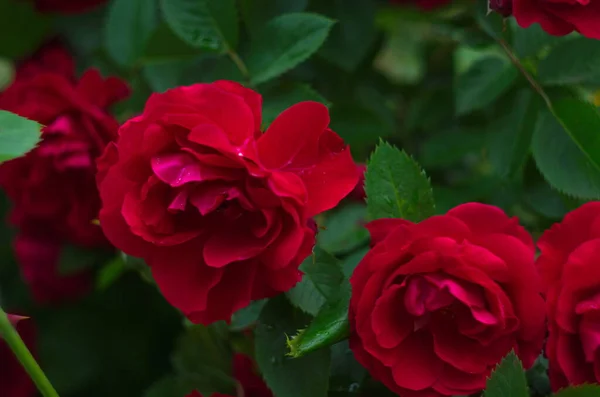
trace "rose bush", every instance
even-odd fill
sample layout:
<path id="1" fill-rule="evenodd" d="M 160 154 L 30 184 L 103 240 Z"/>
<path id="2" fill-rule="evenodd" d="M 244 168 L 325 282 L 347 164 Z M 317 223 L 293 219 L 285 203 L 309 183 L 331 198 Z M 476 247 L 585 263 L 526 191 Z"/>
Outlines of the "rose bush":
<path id="1" fill-rule="evenodd" d="M 42 141 L 37 148 L 25 156 L 0 165 L 0 185 L 12 202 L 10 220 L 19 230 L 14 243 L 15 252 L 23 275 L 39 302 L 51 302 L 80 295 L 87 290 L 89 282 L 87 274 L 80 272 L 66 276 L 60 275 L 57 268 L 61 250 L 66 243 L 88 248 L 109 246 L 100 228 L 92 223 L 98 216 L 100 201 L 95 182 L 95 161 L 110 141 L 116 138 L 118 123 L 107 111 L 109 106 L 128 95 L 128 88 L 124 82 L 115 78 L 103 79 L 97 70 L 88 70 L 78 80 L 72 58 L 65 49 L 56 45 L 48 45 L 32 58 L 23 62 L 18 68 L 14 82 L 0 95 L 0 109 L 7 110 L 45 125 L 42 131 Z"/>
<path id="2" fill-rule="evenodd" d="M 518 223 L 517 219 L 508 217 L 499 208 L 470 202 L 454 208 L 445 215 L 433 217 L 416 224 L 400 219 L 379 219 L 368 224 L 373 246 L 357 267 L 351 278 L 352 296 L 350 303 L 351 347 L 358 361 L 391 390 L 403 397 L 467 395 L 482 390 L 491 371 L 513 348 L 527 367 L 531 366 L 540 352 L 544 337 L 544 303 L 540 294 L 540 285 L 534 265 L 534 249 L 531 237 Z"/>
<path id="3" fill-rule="evenodd" d="M 600 382 L 600 345 L 598 344 L 600 313 L 598 302 L 600 298 L 600 274 L 597 263 L 600 252 L 600 202 L 592 202 L 582 206 L 565 216 L 564 220 L 545 232 L 537 243 L 541 253 L 536 263 L 542 276 L 548 311 L 549 329 L 546 351 L 549 361 L 551 383 L 555 391 L 570 384 L 595 383 Z"/>
<path id="4" fill-rule="evenodd" d="M 445 5 L 449 3 L 449 0 L 390 0 L 394 4 L 403 5 L 410 4 L 414 4 L 418 7 L 425 10 L 429 10 L 437 8 Z"/>
<path id="5" fill-rule="evenodd" d="M 527 27 L 534 23 L 539 23 L 545 31 L 553 35 L 557 35 L 561 36 L 576 31 L 589 38 L 600 39 L 600 4 L 596 1 L 582 1 L 560 0 L 555 1 L 533 0 L 512 0 L 512 7 L 515 19 L 522 27 Z"/>
<path id="6" fill-rule="evenodd" d="M 315 239 L 316 227 L 311 217 L 333 207 L 353 189 L 358 179 L 357 169 L 344 142 L 330 128 L 327 107 L 314 102 L 299 103 L 282 112 L 263 134 L 261 130 L 261 96 L 235 82 L 220 81 L 175 89 L 150 97 L 141 115 L 129 121 L 120 129 L 118 143 L 110 145 L 99 163 L 98 184 L 103 202 L 100 219 L 103 230 L 114 245 L 128 254 L 144 258 L 164 296 L 193 322 L 206 324 L 229 318 L 234 311 L 246 306 L 253 300 L 269 297 L 292 288 L 302 278 L 297 266 L 311 253 Z"/>

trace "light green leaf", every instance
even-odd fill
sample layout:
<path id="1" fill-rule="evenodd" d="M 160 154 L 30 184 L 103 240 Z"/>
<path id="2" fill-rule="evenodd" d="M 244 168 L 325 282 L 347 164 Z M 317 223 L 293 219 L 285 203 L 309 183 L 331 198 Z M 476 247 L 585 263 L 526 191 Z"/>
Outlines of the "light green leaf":
<path id="1" fill-rule="evenodd" d="M 532 152 L 538 168 L 548 183 L 558 190 L 568 195 L 579 198 L 594 199 L 600 199 L 600 173 L 591 161 L 571 139 L 565 130 L 556 119 L 548 110 L 544 109 L 540 113 L 532 139 Z"/>
<path id="2" fill-rule="evenodd" d="M 424 172 L 414 160 L 404 152 L 385 142 L 381 142 L 373 154 L 368 164 L 365 180 L 365 190 L 367 194 L 367 206 L 369 214 L 372 219 L 385 218 L 401 218 L 413 221 L 420 221 L 434 214 L 435 209 L 432 190 L 428 179 Z"/>
<path id="3" fill-rule="evenodd" d="M 263 96 L 263 123 L 266 128 L 283 111 L 293 105 L 303 101 L 315 101 L 323 104 L 329 107 L 330 103 L 317 92 L 308 85 L 294 82 L 295 83 L 284 84 L 269 88 L 262 92 Z"/>
<path id="4" fill-rule="evenodd" d="M 157 23 L 158 19 L 158 6 L 155 0 L 114 0 L 111 4 L 108 13 L 108 19 L 105 26 L 105 45 L 108 53 L 119 65 L 131 67 L 138 61 L 144 50 L 146 43 Z"/>
<path id="5" fill-rule="evenodd" d="M 530 152 L 531 141 L 541 104 L 539 97 L 529 89 L 523 89 L 517 93 L 513 101 L 514 106 L 499 118 L 492 121 L 487 133 L 488 137 L 487 148 L 491 164 L 498 175 L 505 177 L 512 177 L 523 168 Z"/>
<path id="6" fill-rule="evenodd" d="M 484 397 L 529 397 L 528 388 L 524 370 L 521 362 L 514 352 L 510 352 L 501 362 L 492 373 L 491 377 L 487 381 Z"/>
<path id="7" fill-rule="evenodd" d="M 308 5 L 308 0 L 241 0 L 240 7 L 244 22 L 246 24 L 251 35 L 254 36 L 261 31 L 270 20 L 282 14 L 295 13 L 304 11 Z"/>
<path id="8" fill-rule="evenodd" d="M 307 59 L 319 49 L 325 40 L 334 22 L 320 15 L 307 13 L 292 13 L 277 17 L 269 22 L 252 43 L 251 52 L 247 60 L 247 64 L 253 84 L 259 84 L 272 79 L 291 69 Z"/>
<path id="9" fill-rule="evenodd" d="M 334 299 L 340 286 L 344 280 L 344 276 L 339 261 L 330 254 L 318 247 L 315 247 L 311 260 L 304 261 L 300 268 L 305 274 L 313 283 L 319 292 L 328 300 Z"/>
<path id="10" fill-rule="evenodd" d="M 600 41 L 578 36 L 577 38 L 565 40 L 553 48 L 548 56 L 539 63 L 538 70 L 538 74 L 540 82 L 545 85 L 551 85 L 600 84 Z"/>
<path id="11" fill-rule="evenodd" d="M 566 388 L 560 391 L 553 396 L 555 397 L 596 397 L 600 396 L 600 385 L 595 385 L 588 384 L 584 385 L 576 386 Z"/>
<path id="12" fill-rule="evenodd" d="M 328 393 L 330 364 L 331 357 L 329 349 L 322 349 L 300 358 L 294 359 L 286 357 L 287 349 L 286 343 L 288 335 L 294 335 L 298 329 L 303 328 L 309 321 L 309 317 L 292 307 L 282 295 L 270 300 L 261 313 L 258 326 L 255 333 L 256 361 L 267 384 L 276 396 L 295 397 L 327 397 Z"/>
<path id="13" fill-rule="evenodd" d="M 42 126 L 38 123 L 6 111 L 0 110 L 0 163 L 22 156 L 34 149 L 40 140 Z"/>
<path id="14" fill-rule="evenodd" d="M 239 31 L 237 11 L 235 0 L 161 0 L 161 6 L 165 19 L 175 34 L 193 47 L 216 51 L 225 51 L 236 48 L 238 39 Z"/>
<path id="15" fill-rule="evenodd" d="M 457 76 L 455 87 L 456 107 L 456 111 L 460 115 L 466 114 L 475 110 L 484 108 L 492 103 L 501 95 L 511 87 L 518 77 L 518 71 L 509 61 L 495 56 L 490 56 L 475 63 L 464 73 Z"/>

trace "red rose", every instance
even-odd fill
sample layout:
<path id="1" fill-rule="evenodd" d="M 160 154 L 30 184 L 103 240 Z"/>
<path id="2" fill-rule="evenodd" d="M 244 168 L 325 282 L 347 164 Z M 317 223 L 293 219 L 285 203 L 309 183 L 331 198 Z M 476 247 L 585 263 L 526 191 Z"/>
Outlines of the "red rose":
<path id="1" fill-rule="evenodd" d="M 35 395 L 35 387 L 24 369 L 7 344 L 0 338 L 0 361 L 1 365 L 0 376 L 0 395 L 7 397 L 31 397 Z M 32 322 L 25 317 L 8 314 L 9 320 L 17 330 L 22 339 L 30 350 L 34 348 L 35 332 Z"/>
<path id="2" fill-rule="evenodd" d="M 70 14 L 86 12 L 106 2 L 108 0 L 33 0 L 38 10 L 45 13 L 57 13 Z"/>
<path id="3" fill-rule="evenodd" d="M 531 366 L 540 352 L 545 332 L 544 321 L 544 305 L 534 264 L 534 249 L 531 237 L 518 223 L 516 218 L 509 218 L 498 208 L 476 203 L 469 203 L 454 208 L 445 215 L 432 217 L 418 224 L 399 219 L 379 219 L 368 224 L 374 246 L 359 264 L 351 278 L 352 292 L 349 315 L 351 329 L 350 346 L 359 362 L 369 370 L 373 377 L 381 381 L 394 392 L 404 397 L 467 395 L 478 392 L 485 387 L 486 378 L 500 360 L 514 348 L 526 367 Z"/>
<path id="4" fill-rule="evenodd" d="M 193 322 L 206 324 L 224 319 L 253 300 L 269 297 L 293 287 L 302 278 L 297 266 L 310 254 L 314 244 L 316 229 L 311 217 L 334 206 L 355 187 L 358 176 L 350 152 L 338 135 L 328 128 L 329 116 L 326 106 L 313 102 L 299 103 L 283 112 L 271 125 L 265 133 L 261 133 L 261 96 L 235 82 L 220 82 L 182 87 L 151 96 L 142 115 L 127 122 L 120 130 L 118 144 L 109 146 L 100 162 L 99 186 L 103 204 L 99 219 L 104 231 L 113 244 L 128 254 L 144 258 L 164 296 Z"/>
<path id="5" fill-rule="evenodd" d="M 600 269 L 598 262 L 600 251 L 600 202 L 591 202 L 566 215 L 563 221 L 545 232 L 538 242 L 541 253 L 536 263 L 541 274 L 546 297 L 549 326 L 549 336 L 546 347 L 550 368 L 550 380 L 553 388 L 557 390 L 570 384 L 600 383 L 600 304 Z"/>
<path id="6" fill-rule="evenodd" d="M 404 5 L 413 4 L 420 8 L 424 10 L 431 10 L 445 5 L 451 2 L 448 0 L 390 0 L 392 4 Z"/>
<path id="7" fill-rule="evenodd" d="M 264 381 L 257 371 L 254 362 L 250 357 L 243 354 L 235 354 L 233 361 L 233 375 L 243 390 L 243 397 L 273 397 L 272 393 L 268 388 Z M 196 391 L 194 391 L 186 397 L 202 397 L 202 395 Z M 214 393 L 209 397 L 230 397 L 230 396 L 218 393 Z"/>
<path id="8" fill-rule="evenodd" d="M 362 164 L 359 164 L 358 167 L 359 178 L 357 183 L 350 195 L 351 198 L 358 201 L 364 201 L 366 196 L 365 191 L 364 182 L 365 184 L 365 179 L 366 165 Z"/>
<path id="9" fill-rule="evenodd" d="M 561 36 L 576 31 L 589 38 L 600 39 L 600 2 L 596 1 L 587 1 L 555 0 L 551 1 L 543 0 L 513 0 L 513 13 L 519 25 L 523 27 L 527 27 L 534 23 L 539 23 L 544 30 L 553 35 Z"/>
<path id="10" fill-rule="evenodd" d="M 512 15 L 513 7 L 513 0 L 489 0 L 488 3 L 489 9 L 494 11 L 505 17 Z"/>
<path id="11" fill-rule="evenodd" d="M 57 274 L 57 264 L 62 246 L 66 243 L 87 247 L 109 246 L 100 228 L 91 222 L 98 217 L 100 202 L 95 182 L 95 160 L 102 152 L 108 142 L 116 138 L 118 123 L 105 111 L 110 105 L 128 94 L 128 89 L 122 81 L 114 78 L 103 79 L 96 70 L 88 70 L 79 80 L 75 78 L 73 60 L 61 47 L 52 46 L 45 48 L 32 59 L 24 62 L 18 69 L 14 83 L 0 95 L 0 108 L 39 122 L 45 126 L 40 146 L 24 157 L 0 165 L 0 185 L 14 204 L 9 219 L 20 230 L 15 242 L 16 256 L 20 263 L 24 277 L 31 286 L 35 297 L 41 301 L 51 301 L 78 295 L 86 290 L 87 274 L 62 277 Z"/>

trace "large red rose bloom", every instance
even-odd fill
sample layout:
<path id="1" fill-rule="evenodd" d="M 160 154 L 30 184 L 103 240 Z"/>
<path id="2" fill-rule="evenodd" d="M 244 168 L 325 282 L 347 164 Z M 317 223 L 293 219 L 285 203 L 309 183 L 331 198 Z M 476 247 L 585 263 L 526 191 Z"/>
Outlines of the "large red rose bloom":
<path id="1" fill-rule="evenodd" d="M 248 305 L 251 300 L 269 297 L 292 287 L 302 278 L 297 266 L 310 254 L 314 244 L 316 229 L 311 217 L 334 206 L 355 187 L 359 174 L 348 149 L 336 134 L 328 128 L 329 116 L 326 106 L 313 102 L 299 103 L 283 112 L 263 134 L 261 130 L 261 96 L 232 81 L 219 82 L 178 88 L 150 97 L 142 114 L 120 127 L 118 144 L 109 146 L 100 162 L 99 185 L 103 206 L 100 215 L 102 228 L 113 244 L 128 254 L 145 258 L 160 289 L 168 301 L 187 315 L 191 321 L 205 324 L 229 318 L 233 312 Z"/>
<path id="2" fill-rule="evenodd" d="M 20 230 L 14 243 L 15 250 L 22 272 L 38 301 L 54 301 L 79 295 L 87 289 L 87 274 L 76 274 L 64 277 L 58 274 L 57 265 L 63 244 L 67 243 L 85 247 L 109 246 L 100 228 L 92 223 L 99 213 L 100 201 L 95 183 L 96 161 L 108 142 L 116 138 L 118 124 L 107 112 L 107 107 L 128 95 L 128 88 L 122 81 L 114 78 L 103 79 L 97 71 L 88 69 L 79 80 L 75 76 L 73 60 L 64 49 L 50 45 L 19 66 L 14 83 L 0 95 L 0 109 L 7 110 L 36 121 L 46 126 L 42 131 L 42 141 L 38 147 L 24 157 L 0 165 L 0 185 L 14 204 L 9 219 Z"/>
<path id="3" fill-rule="evenodd" d="M 0 395 L 7 397 L 34 397 L 36 389 L 29 376 L 11 350 L 7 344 L 0 338 Z M 35 330 L 33 324 L 30 320 L 20 316 L 8 314 L 9 320 L 17 330 L 20 336 L 27 346 L 29 350 L 35 350 Z"/>
<path id="4" fill-rule="evenodd" d="M 540 285 L 534 265 L 534 248 L 530 235 L 513 219 L 509 218 L 498 208 L 476 203 L 470 203 L 456 207 L 443 216 L 435 216 L 417 224 L 399 219 L 379 219 L 367 225 L 371 233 L 373 247 L 359 264 L 351 278 L 352 292 L 349 316 L 351 328 L 350 346 L 359 362 L 369 370 L 372 376 L 402 397 L 432 397 L 473 394 L 482 390 L 493 368 L 514 348 L 526 367 L 532 365 L 541 349 L 545 332 L 544 303 L 540 294 Z"/>
<path id="5" fill-rule="evenodd" d="M 527 27 L 534 23 L 539 23 L 544 30 L 550 34 L 562 36 L 570 33 L 576 31 L 589 38 L 600 39 L 600 3 L 596 0 L 581 1 L 567 0 L 513 0 L 512 4 L 513 14 L 520 26 Z"/>
<path id="6" fill-rule="evenodd" d="M 541 274 L 546 295 L 549 324 L 549 335 L 546 347 L 550 370 L 549 374 L 552 387 L 557 390 L 570 384 L 600 383 L 600 315 L 600 268 L 597 261 L 600 256 L 600 202 L 591 202 L 566 215 L 563 221 L 545 232 L 538 242 L 541 253 L 536 262 Z"/>

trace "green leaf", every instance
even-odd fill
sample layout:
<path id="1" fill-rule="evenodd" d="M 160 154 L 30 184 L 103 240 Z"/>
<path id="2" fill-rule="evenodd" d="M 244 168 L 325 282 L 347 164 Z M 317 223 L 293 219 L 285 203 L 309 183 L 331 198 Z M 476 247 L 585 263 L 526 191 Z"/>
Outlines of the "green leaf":
<path id="1" fill-rule="evenodd" d="M 229 328 L 230 330 L 235 331 L 241 331 L 249 327 L 258 320 L 260 313 L 267 302 L 264 298 L 263 300 L 254 301 L 248 306 L 239 310 L 233 314 Z"/>
<path id="2" fill-rule="evenodd" d="M 186 395 L 191 391 L 174 375 L 169 375 L 164 377 L 153 383 L 151 387 L 145 391 L 143 397 L 181 397 Z"/>
<path id="3" fill-rule="evenodd" d="M 332 355 L 330 386 L 330 397 L 332 392 L 347 393 L 347 396 L 357 395 L 359 387 L 367 374 L 366 370 L 362 365 L 358 363 L 349 347 L 347 340 L 335 344 L 331 347 Z"/>
<path id="4" fill-rule="evenodd" d="M 538 168 L 548 183 L 555 188 L 568 195 L 579 198 L 594 199 L 600 199 L 600 173 L 590 160 L 570 138 L 566 131 L 548 110 L 542 109 L 532 139 L 532 152 Z"/>
<path id="5" fill-rule="evenodd" d="M 416 162 L 404 152 L 385 142 L 381 142 L 373 154 L 368 164 L 365 180 L 365 190 L 367 194 L 367 206 L 369 215 L 372 219 L 385 218 L 402 218 L 413 221 L 420 221 L 434 214 L 435 210 L 433 195 L 429 181 L 424 172 Z"/>
<path id="6" fill-rule="evenodd" d="M 22 156 L 34 149 L 40 140 L 42 126 L 38 123 L 6 111 L 0 110 L 0 163 Z"/>
<path id="7" fill-rule="evenodd" d="M 315 11 L 323 15 L 340 20 L 332 30 L 327 40 L 319 52 L 326 60 L 348 72 L 354 71 L 365 57 L 377 38 L 377 31 L 375 27 L 376 4 L 371 0 L 336 0 L 332 1 L 320 1 L 315 3 Z"/>
<path id="8" fill-rule="evenodd" d="M 580 84 L 584 85 L 600 83 L 600 41 L 582 37 L 578 37 L 573 39 L 565 40 L 553 48 L 548 56 L 539 63 L 538 68 L 538 74 L 540 82 L 545 85 L 571 85 Z"/>
<path id="9" fill-rule="evenodd" d="M 288 341 L 289 355 L 296 358 L 301 357 L 309 353 L 325 348 L 345 339 L 349 336 L 349 327 L 348 316 L 349 304 L 351 293 L 351 287 L 348 280 L 343 280 L 342 286 L 337 289 L 335 294 L 329 301 L 324 304 L 308 327 L 300 331 L 292 338 Z"/>
<path id="10" fill-rule="evenodd" d="M 235 389 L 235 380 L 230 376 L 231 370 L 231 359 L 232 353 L 228 344 L 227 325 L 222 321 L 209 326 L 197 325 L 189 326 L 179 339 L 173 357 L 173 366 L 185 385 L 187 390 L 197 389 L 202 394 L 210 395 L 213 391 L 231 395 Z"/>
<path id="11" fill-rule="evenodd" d="M 311 315 L 316 315 L 325 301 L 337 298 L 337 292 L 345 277 L 340 264 L 337 259 L 320 248 L 316 247 L 313 254 L 301 264 L 300 270 L 304 272 L 304 277 L 296 286 L 286 293 L 287 297 L 294 306 Z"/>
<path id="12" fill-rule="evenodd" d="M 511 18 L 510 20 L 513 27 L 513 47 L 518 57 L 525 58 L 537 55 L 544 49 L 550 45 L 558 42 L 560 40 L 555 36 L 553 36 L 544 31 L 539 24 L 533 24 L 527 28 L 523 28 L 518 25 L 515 20 Z"/>
<path id="13" fill-rule="evenodd" d="M 126 265 L 126 258 L 127 258 L 124 254 L 120 253 L 110 261 L 102 267 L 98 274 L 96 278 L 96 290 L 104 290 L 118 280 L 120 276 L 124 274 L 128 269 Z"/>
<path id="14" fill-rule="evenodd" d="M 239 31 L 237 9 L 234 0 L 161 0 L 161 6 L 165 19 L 175 34 L 193 47 L 216 51 L 226 51 L 237 47 Z"/>
<path id="15" fill-rule="evenodd" d="M 369 246 L 359 250 L 353 253 L 345 258 L 342 263 L 342 269 L 344 274 L 346 278 L 350 277 L 359 263 L 364 257 L 369 250 Z"/>
<path id="16" fill-rule="evenodd" d="M 323 349 L 297 359 L 286 358 L 287 348 L 286 343 L 287 335 L 291 335 L 308 323 L 309 317 L 291 306 L 283 296 L 279 296 L 270 300 L 261 313 L 258 326 L 255 333 L 256 361 L 267 384 L 276 396 L 295 397 L 327 397 L 328 391 L 330 363 L 331 358 L 329 349 Z"/>
<path id="17" fill-rule="evenodd" d="M 326 300 L 311 280 L 307 277 L 303 277 L 302 280 L 291 289 L 285 293 L 291 304 L 305 313 L 315 316 Z M 305 260 L 307 261 L 312 260 L 312 256 Z"/>
<path id="18" fill-rule="evenodd" d="M 178 60 L 184 58 L 191 58 L 199 55 L 200 50 L 190 45 L 177 36 L 167 23 L 161 23 L 151 34 L 144 47 L 143 58 L 144 63 L 165 61 L 170 60 Z"/>
<path id="19" fill-rule="evenodd" d="M 369 239 L 369 235 L 364 226 L 366 215 L 366 209 L 365 205 L 357 203 L 353 203 L 334 210 L 328 215 L 324 224 L 325 230 L 320 231 L 317 236 L 319 246 L 328 252 L 335 254 L 341 254 L 351 252 L 361 245 L 366 245 Z"/>
<path id="20" fill-rule="evenodd" d="M 131 67 L 138 61 L 144 50 L 147 42 L 158 21 L 158 6 L 156 2 L 152 0 L 114 0 L 111 5 L 108 12 L 108 17 L 105 28 L 105 45 L 108 53 L 119 65 L 124 66 Z"/>
<path id="21" fill-rule="evenodd" d="M 269 88 L 262 92 L 263 96 L 263 123 L 266 128 L 283 111 L 293 105 L 303 101 L 315 101 L 330 107 L 330 103 L 317 92 L 309 86 L 305 84 L 294 82 L 295 83 L 284 84 L 274 87 Z"/>
<path id="22" fill-rule="evenodd" d="M 455 86 L 456 108 L 457 114 L 462 115 L 480 109 L 484 108 L 492 103 L 501 95 L 511 87 L 518 77 L 518 71 L 509 61 L 495 56 L 491 56 L 474 63 L 465 73 L 457 75 L 457 80 Z"/>
<path id="23" fill-rule="evenodd" d="M 511 351 L 496 368 L 487 382 L 484 397 L 529 397 L 528 388 L 524 370 L 521 362 L 514 352 L 515 351 Z"/>
<path id="24" fill-rule="evenodd" d="M 17 0 L 0 0 L 0 43 L 0 57 L 4 57 L 16 59 L 29 55 L 35 51 L 41 44 L 46 37 L 50 26 L 50 21 L 48 17 L 35 12 L 33 2 L 28 2 Z"/>
<path id="25" fill-rule="evenodd" d="M 552 111 L 572 139 L 595 167 L 600 171 L 600 113 L 596 107 L 592 104 L 575 98 L 563 98 L 552 102 Z"/>
<path id="26" fill-rule="evenodd" d="M 523 168 L 530 152 L 531 140 L 541 104 L 538 95 L 528 89 L 523 89 L 517 93 L 512 102 L 515 105 L 499 118 L 493 120 L 488 131 L 488 137 L 487 148 L 491 164 L 498 175 L 505 177 L 512 177 Z"/>
<path id="27" fill-rule="evenodd" d="M 560 391 L 553 396 L 555 397 L 595 397 L 600 396 L 600 386 L 598 385 L 584 384 L 586 385 L 575 386 L 566 388 Z"/>
<path id="28" fill-rule="evenodd" d="M 479 2 L 477 6 L 476 15 L 476 19 L 480 27 L 489 35 L 495 39 L 499 39 L 503 37 L 504 27 L 504 21 L 503 17 L 499 14 L 494 12 L 488 12 L 488 2 Z"/>
<path id="29" fill-rule="evenodd" d="M 321 47 L 333 25 L 333 21 L 320 15 L 307 13 L 292 13 L 277 17 L 269 22 L 252 43 L 251 52 L 247 60 L 247 64 L 253 84 L 259 84 L 272 79 L 291 69 L 307 59 Z"/>
<path id="30" fill-rule="evenodd" d="M 318 247 L 315 247 L 311 260 L 304 261 L 300 269 L 313 283 L 325 299 L 330 300 L 335 297 L 340 286 L 345 278 L 338 260 L 330 254 Z"/>
<path id="31" fill-rule="evenodd" d="M 245 23 L 251 35 L 254 36 L 262 30 L 269 20 L 277 16 L 284 14 L 301 12 L 305 10 L 308 5 L 308 0 L 296 0 L 292 1 L 288 0 L 241 0 L 241 12 Z"/>

